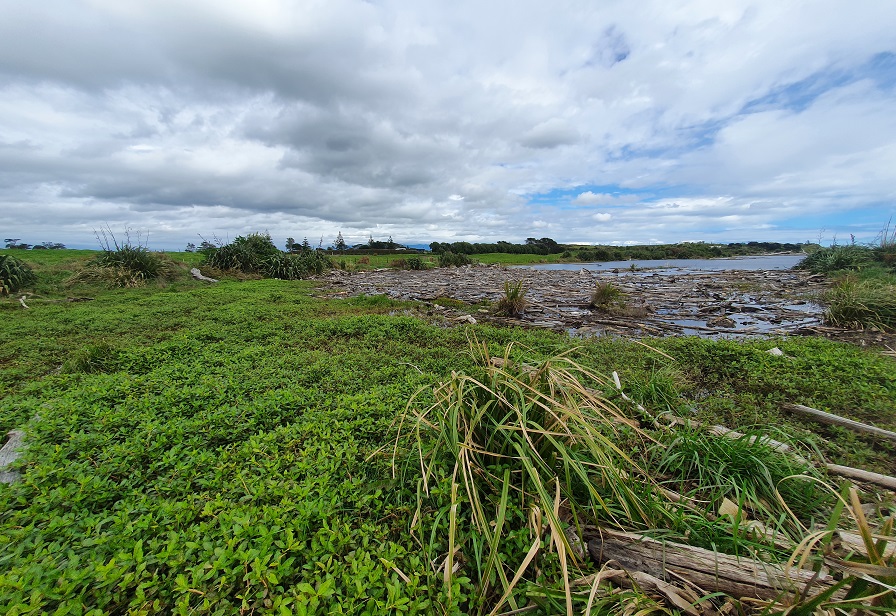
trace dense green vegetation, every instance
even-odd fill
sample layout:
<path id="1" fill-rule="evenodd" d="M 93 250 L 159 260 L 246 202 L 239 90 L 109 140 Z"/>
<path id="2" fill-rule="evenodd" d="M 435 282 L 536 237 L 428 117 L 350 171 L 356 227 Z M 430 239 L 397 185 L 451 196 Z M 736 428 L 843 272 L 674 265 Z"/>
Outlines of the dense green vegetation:
<path id="1" fill-rule="evenodd" d="M 888 226 L 881 234 L 878 242 L 871 246 L 853 245 L 836 245 L 817 250 L 804 259 L 797 267 L 819 274 L 823 274 L 833 278 L 833 287 L 821 298 L 827 305 L 826 320 L 832 324 L 855 328 L 868 327 L 892 331 L 896 330 L 896 231 L 890 232 Z"/>
<path id="2" fill-rule="evenodd" d="M 286 280 L 298 280 L 320 273 L 333 266 L 330 258 L 323 252 L 309 249 L 303 250 L 301 245 L 293 252 L 283 252 L 275 246 L 269 234 L 253 233 L 246 236 L 239 236 L 230 243 L 222 246 L 208 246 L 201 251 L 204 257 L 203 264 L 221 272 L 236 272 Z M 296 245 L 289 243 L 291 249 Z"/>
<path id="3" fill-rule="evenodd" d="M 534 605 L 536 614 L 565 611 L 564 570 L 570 578 L 595 571 L 588 563 L 564 559 L 560 526 L 576 523 L 553 512 L 557 488 L 583 522 L 626 526 L 721 550 L 786 561 L 789 552 L 747 535 L 735 520 L 709 517 L 726 497 L 795 542 L 804 536 L 801 526 L 830 520 L 832 502 L 816 484 L 784 478 L 798 470 L 830 482 L 822 469 L 796 465 L 769 448 L 734 440 L 729 444 L 652 424 L 651 418 L 666 412 L 787 440 L 813 461 L 822 457 L 883 472 L 896 473 L 896 449 L 837 429 L 803 422 L 780 411 L 781 403 L 797 402 L 896 430 L 896 372 L 893 359 L 872 351 L 819 339 L 712 341 L 688 338 L 647 341 L 652 346 L 612 339 L 577 341 L 549 332 L 481 326 L 460 328 L 417 305 L 380 297 L 322 300 L 312 283 L 277 280 L 229 280 L 210 286 L 181 275 L 128 290 L 83 283 L 63 284 L 91 258 L 89 254 L 43 251 L 29 256 L 39 294 L 25 311 L 12 297 L 0 301 L 0 434 L 17 426 L 28 433 L 20 483 L 0 486 L 0 613 L 360 613 L 487 613 L 507 594 L 502 611 Z M 474 485 L 455 474 L 464 437 L 496 449 L 476 448 Z M 703 513 L 671 506 L 653 488 L 659 483 L 705 502 Z M 531 467 L 519 467 L 513 453 L 525 445 L 510 416 L 538 436 Z M 602 609 L 623 611 L 647 597 L 599 592 Z M 546 408 L 571 410 L 561 425 L 575 435 L 564 441 Z M 613 370 L 643 413 L 622 398 L 608 377 Z M 771 497 L 776 486 L 786 495 L 799 524 Z M 569 594 L 576 611 L 584 608 L 590 586 Z M 534 555 L 510 593 L 503 592 L 534 547 Z M 604 482 L 588 484 L 593 463 L 600 461 Z M 609 420 L 616 417 L 642 422 L 639 430 Z M 766 353 L 774 345 L 785 353 L 780 358 Z M 536 503 L 543 522 L 532 526 Z M 564 474 L 550 476 L 563 460 Z M 65 302 L 68 295 L 93 301 Z"/>

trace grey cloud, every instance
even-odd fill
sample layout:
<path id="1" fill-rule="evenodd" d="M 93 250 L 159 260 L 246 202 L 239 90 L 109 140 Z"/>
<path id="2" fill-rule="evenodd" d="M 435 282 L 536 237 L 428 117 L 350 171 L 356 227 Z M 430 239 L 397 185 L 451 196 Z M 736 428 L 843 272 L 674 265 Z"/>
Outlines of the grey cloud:
<path id="1" fill-rule="evenodd" d="M 526 147 L 541 149 L 548 149 L 573 144 L 579 141 L 580 137 L 579 132 L 567 122 L 558 118 L 553 119 L 543 122 L 532 128 L 523 135 L 520 143 Z"/>
<path id="2" fill-rule="evenodd" d="M 849 9 L 825 0 L 808 20 L 805 6 L 792 4 L 689 5 L 687 10 L 669 3 L 576 5 L 561 11 L 538 2 L 414 4 L 398 2 L 258 3 L 159 0 L 49 1 L 7 3 L 0 31 L 0 208 L 28 202 L 29 208 L 15 210 L 23 228 L 40 228 L 40 219 L 64 221 L 74 234 L 102 219 L 125 220 L 171 234 L 215 220 L 227 234 L 243 226 L 321 233 L 342 225 L 357 233 L 386 232 L 426 240 L 469 237 L 523 239 L 537 228 L 561 235 L 580 228 L 597 241 L 613 236 L 653 238 L 647 228 L 660 223 L 669 240 L 723 227 L 712 220 L 735 215 L 762 233 L 790 214 L 792 206 L 760 207 L 756 203 L 791 204 L 798 197 L 824 211 L 853 202 L 870 211 L 892 195 L 893 92 L 874 88 L 851 95 L 835 87 L 818 95 L 802 114 L 768 104 L 764 115 L 743 113 L 746 104 L 832 66 L 847 72 L 892 48 L 893 17 L 887 3 L 872 1 Z M 664 209 L 647 197 L 613 196 L 633 186 L 643 195 L 662 194 L 684 207 Z M 531 205 L 532 196 L 560 193 L 556 204 Z"/>

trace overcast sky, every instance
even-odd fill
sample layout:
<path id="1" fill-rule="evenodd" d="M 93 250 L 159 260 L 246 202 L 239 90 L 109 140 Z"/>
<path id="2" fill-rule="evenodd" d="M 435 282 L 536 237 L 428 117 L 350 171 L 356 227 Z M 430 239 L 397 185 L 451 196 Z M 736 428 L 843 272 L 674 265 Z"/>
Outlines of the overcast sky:
<path id="1" fill-rule="evenodd" d="M 392 236 L 398 242 L 522 240 L 547 236 L 561 242 L 638 243 L 692 241 L 832 241 L 870 241 L 896 212 L 896 7 L 892 0 L 828 1 L 506 1 L 332 0 L 0 0 L 0 233 L 30 243 L 53 241 L 95 248 L 94 229 L 139 230 L 152 248 L 181 249 L 186 243 L 268 230 L 280 246 L 287 236 L 330 245 L 339 231 L 350 244 Z"/>

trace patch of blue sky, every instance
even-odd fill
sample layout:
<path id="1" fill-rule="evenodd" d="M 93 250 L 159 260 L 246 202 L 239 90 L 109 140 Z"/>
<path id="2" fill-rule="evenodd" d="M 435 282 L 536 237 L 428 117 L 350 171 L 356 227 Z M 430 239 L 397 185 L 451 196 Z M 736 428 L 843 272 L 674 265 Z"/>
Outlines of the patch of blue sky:
<path id="1" fill-rule="evenodd" d="M 526 195 L 528 203 L 534 206 L 546 206 L 562 210 L 571 210 L 585 208 L 591 208 L 610 209 L 620 207 L 629 207 L 639 203 L 650 202 L 667 197 L 680 197 L 699 194 L 697 189 L 684 186 L 662 186 L 658 185 L 640 188 L 629 188 L 613 185 L 584 184 L 570 188 L 556 188 L 545 192 Z M 595 196 L 599 196 L 599 201 L 589 203 L 587 199 L 583 202 L 576 202 L 576 198 L 584 193 L 590 193 Z"/>
<path id="2" fill-rule="evenodd" d="M 637 196 L 642 195 L 644 191 L 625 188 L 615 185 L 590 185 L 582 185 L 571 188 L 556 188 L 546 192 L 532 194 L 528 196 L 529 202 L 535 204 L 555 204 L 560 205 L 565 204 L 575 206 L 571 202 L 579 195 L 586 192 L 603 195 L 609 195 L 615 197 L 622 197 L 632 195 Z"/>
<path id="3" fill-rule="evenodd" d="M 776 228 L 784 230 L 795 230 L 804 229 L 815 230 L 810 240 L 815 241 L 821 240 L 824 245 L 835 241 L 842 244 L 850 241 L 849 234 L 854 234 L 857 242 L 872 243 L 887 223 L 888 218 L 896 214 L 891 203 L 876 203 L 857 208 L 843 210 L 835 212 L 826 211 L 818 214 L 804 213 L 799 216 L 775 221 Z"/>
<path id="4" fill-rule="evenodd" d="M 741 114 L 753 113 L 777 109 L 800 112 L 806 109 L 819 97 L 831 90 L 864 80 L 871 80 L 879 89 L 890 90 L 896 87 L 896 53 L 884 52 L 873 56 L 863 64 L 851 69 L 831 67 L 813 74 L 801 80 L 778 87 L 765 95 L 747 102 L 741 110 Z"/>

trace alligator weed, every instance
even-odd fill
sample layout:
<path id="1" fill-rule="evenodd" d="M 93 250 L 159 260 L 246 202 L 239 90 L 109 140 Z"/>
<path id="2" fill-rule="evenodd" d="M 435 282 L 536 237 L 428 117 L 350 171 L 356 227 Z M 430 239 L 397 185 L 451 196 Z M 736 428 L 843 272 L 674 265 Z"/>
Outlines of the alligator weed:
<path id="1" fill-rule="evenodd" d="M 555 332 L 445 322 L 430 306 L 378 296 L 330 300 L 315 281 L 227 279 L 213 286 L 183 277 L 166 283 L 111 289 L 101 282 L 63 283 L 93 255 L 76 250 L 15 253 L 33 270 L 39 292 L 22 309 L 16 297 L 0 297 L 0 434 L 23 429 L 26 446 L 15 466 L 22 479 L 0 489 L 0 612 L 13 615 L 50 613 L 217 614 L 571 613 L 673 611 L 662 597 L 643 589 L 584 583 L 599 570 L 581 543 L 597 528 L 618 528 L 780 564 L 837 567 L 846 583 L 832 593 L 759 605 L 706 596 L 699 609 L 804 613 L 837 608 L 841 590 L 864 609 L 890 610 L 892 554 L 880 541 L 891 540 L 892 495 L 825 489 L 824 460 L 896 474 L 896 452 L 891 446 L 802 421 L 779 410 L 782 403 L 800 403 L 896 430 L 896 373 L 892 356 L 812 337 L 742 342 L 670 338 L 639 343 L 616 339 L 576 341 Z M 807 467 L 746 441 L 718 443 L 670 426 L 667 413 L 787 441 L 811 464 Z M 844 529 L 861 538 L 851 555 L 837 550 Z M 180 268 L 195 264 L 196 254 L 166 255 Z M 739 455 L 741 467 L 712 462 Z M 753 532 L 760 521 L 773 538 Z M 785 354 L 776 358 L 766 352 L 775 345 Z M 609 376 L 616 371 L 626 398 Z"/>

